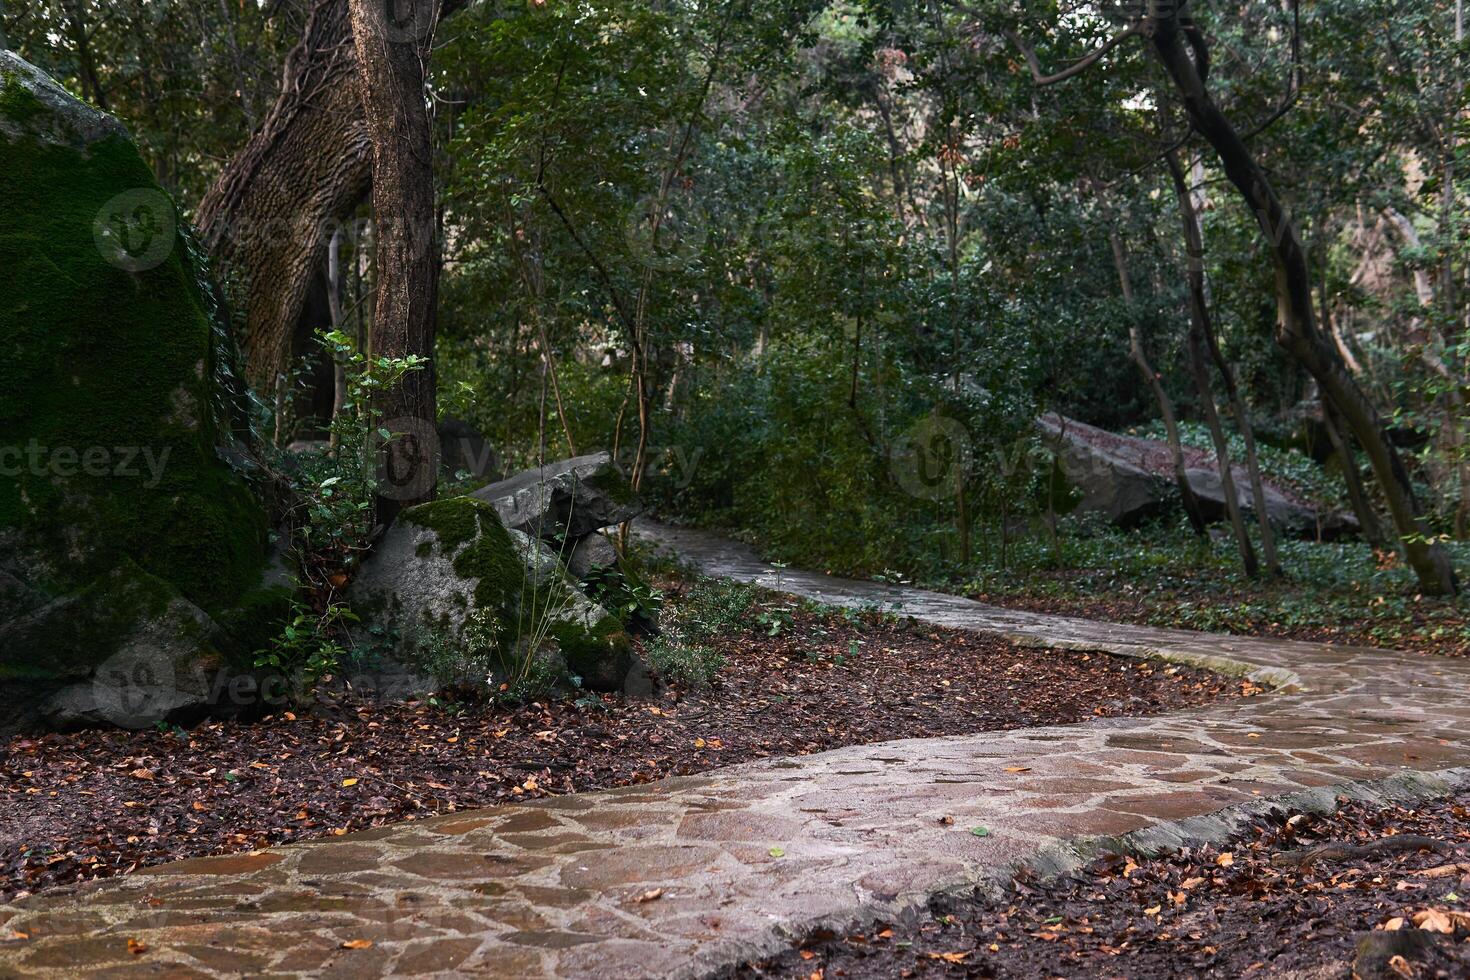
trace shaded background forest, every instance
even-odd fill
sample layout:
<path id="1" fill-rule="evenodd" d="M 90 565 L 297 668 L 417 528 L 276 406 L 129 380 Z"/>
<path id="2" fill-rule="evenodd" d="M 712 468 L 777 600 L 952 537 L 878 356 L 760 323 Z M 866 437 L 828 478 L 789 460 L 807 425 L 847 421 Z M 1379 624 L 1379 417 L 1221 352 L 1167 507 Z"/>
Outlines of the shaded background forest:
<path id="1" fill-rule="evenodd" d="M 1192 139 L 1159 64 L 1126 45 L 1063 84 L 1037 88 L 1024 56 L 1064 67 L 1116 33 L 1116 24 L 1077 4 L 713 2 L 475 3 L 439 24 L 430 72 L 442 262 L 437 350 L 439 410 L 486 433 L 506 467 L 609 448 L 664 513 L 739 531 L 777 558 L 848 572 L 972 578 L 991 589 L 1016 567 L 1167 562 L 1140 549 L 1178 546 L 1194 566 L 1227 560 L 1229 548 L 1190 544 L 1180 521 L 1123 541 L 1067 511 L 1068 498 L 1034 425 L 1048 411 L 1114 430 L 1161 434 L 1159 406 L 1129 355 L 1133 333 L 1183 420 L 1185 442 L 1211 448 L 1187 355 L 1187 256 L 1165 151 L 1177 150 L 1201 214 L 1210 310 L 1271 475 L 1318 502 L 1348 509 L 1347 468 L 1367 465 L 1331 450 L 1315 382 L 1272 341 L 1279 311 L 1268 242 L 1201 139 Z M 1462 490 L 1469 295 L 1458 145 L 1466 108 L 1455 2 L 1210 3 L 1193 12 L 1212 40 L 1211 88 L 1288 205 L 1310 260 L 1322 329 L 1391 427 L 1434 537 L 1457 541 L 1470 531 Z M 2 28 L 15 51 L 126 122 L 161 182 L 189 212 L 268 112 L 310 10 L 305 0 L 47 0 L 5 7 Z M 252 369 L 262 429 L 279 445 L 321 433 L 331 409 L 331 363 L 312 336 L 334 325 L 329 303 L 309 301 L 286 359 Z M 367 201 L 331 250 L 341 330 L 366 338 L 375 282 Z M 942 493 L 916 492 L 897 461 L 938 427 L 964 447 L 965 479 Z M 1288 570 L 1307 577 L 1341 575 L 1339 555 L 1286 544 Z M 1394 564 L 1362 548 L 1354 559 L 1367 576 Z M 1239 427 L 1220 403 L 1238 453 Z"/>

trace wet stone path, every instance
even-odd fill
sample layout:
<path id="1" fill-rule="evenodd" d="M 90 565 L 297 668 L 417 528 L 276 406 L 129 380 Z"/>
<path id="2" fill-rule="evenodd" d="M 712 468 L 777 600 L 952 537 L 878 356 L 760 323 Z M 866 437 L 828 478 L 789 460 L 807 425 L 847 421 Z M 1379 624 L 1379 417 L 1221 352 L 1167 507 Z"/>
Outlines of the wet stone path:
<path id="1" fill-rule="evenodd" d="M 701 533 L 654 527 L 643 531 L 705 572 L 763 584 L 833 605 L 882 607 L 940 625 L 1003 634 L 1028 643 L 1169 658 L 1251 677 L 1274 693 L 1157 718 L 1103 718 L 1085 724 L 875 744 L 733 767 L 695 777 L 456 814 L 249 854 L 189 860 L 0 907 L 0 976 L 335 976 L 426 975 L 632 978 L 701 976 L 776 947 L 809 928 L 893 916 L 942 890 L 1002 881 L 1017 862 L 1058 869 L 1105 845 L 1139 848 L 1224 836 L 1248 812 L 1289 795 L 1293 806 L 1329 806 L 1336 792 L 1392 796 L 1457 785 L 1470 778 L 1470 661 L 1294 642 L 1215 636 L 1010 611 L 938 594 L 771 568 L 738 546 Z"/>

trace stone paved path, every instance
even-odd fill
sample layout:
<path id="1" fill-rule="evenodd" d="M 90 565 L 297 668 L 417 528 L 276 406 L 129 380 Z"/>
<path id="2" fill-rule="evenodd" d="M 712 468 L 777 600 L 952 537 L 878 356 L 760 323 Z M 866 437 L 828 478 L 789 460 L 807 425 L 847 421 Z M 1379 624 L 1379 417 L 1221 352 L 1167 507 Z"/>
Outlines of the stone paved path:
<path id="1" fill-rule="evenodd" d="M 1337 787 L 1355 783 L 1354 794 L 1413 792 L 1470 780 L 1470 662 L 1352 648 L 1211 636 L 1013 612 L 945 596 L 768 568 L 737 546 L 694 532 L 654 528 L 643 533 L 674 547 L 706 572 L 757 581 L 836 605 L 884 604 L 935 624 L 1007 634 L 1029 642 L 1205 662 L 1270 684 L 1278 693 L 1152 719 L 1107 718 L 1076 725 L 852 747 L 797 759 L 773 760 L 653 784 L 452 815 L 245 855 L 192 860 L 0 907 L 0 938 L 22 931 L 30 938 L 0 941 L 0 976 L 368 976 L 445 974 L 512 978 L 697 976 L 781 944 L 785 935 L 824 923 L 846 924 L 912 907 L 936 891 L 1003 879 L 1016 861 L 1061 868 L 1112 837 L 1135 848 L 1217 836 L 1269 799 L 1294 793 L 1294 805 L 1328 805 Z"/>

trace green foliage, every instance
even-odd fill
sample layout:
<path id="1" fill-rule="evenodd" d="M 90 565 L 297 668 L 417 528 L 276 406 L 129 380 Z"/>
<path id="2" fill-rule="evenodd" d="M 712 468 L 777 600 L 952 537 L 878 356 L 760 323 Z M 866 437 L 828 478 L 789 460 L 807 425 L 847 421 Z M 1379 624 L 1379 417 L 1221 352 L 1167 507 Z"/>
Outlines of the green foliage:
<path id="1" fill-rule="evenodd" d="M 298 699 L 307 697 L 320 681 L 338 671 L 349 653 L 340 641 L 345 626 L 358 622 L 358 618 L 347 606 L 332 603 L 319 612 L 298 601 L 292 601 L 292 614 L 279 635 L 266 647 L 255 652 L 255 668 L 285 676 L 290 682 L 292 695 Z"/>
<path id="2" fill-rule="evenodd" d="M 649 665 L 659 676 L 672 683 L 689 688 L 707 687 L 713 682 L 726 662 L 724 656 L 710 645 L 677 641 L 661 637 L 653 640 L 645 647 L 644 652 Z"/>
<path id="3" fill-rule="evenodd" d="M 645 646 L 644 653 L 650 666 L 665 680 L 690 688 L 706 687 L 714 682 L 726 661 L 714 644 L 730 635 L 748 627 L 748 616 L 758 597 L 758 590 L 753 586 L 697 577 L 678 601 L 666 603 L 659 621 L 660 633 Z"/>
<path id="4" fill-rule="evenodd" d="M 1223 537 L 1201 542 L 1184 522 L 1151 524 L 1132 531 L 1118 530 L 1093 519 L 1064 518 L 1059 532 L 1067 566 L 1058 571 L 1050 544 L 1040 536 L 1022 537 L 1015 543 L 1008 568 L 993 562 L 979 564 L 964 590 L 994 600 L 1014 599 L 1041 602 L 1046 608 L 1067 609 L 1069 603 L 1098 603 L 1107 612 L 1084 608 L 1084 614 L 1138 619 L 1155 625 L 1246 634 L 1340 630 L 1364 634 L 1377 644 L 1412 649 L 1428 641 L 1470 649 L 1470 633 L 1460 601 L 1428 599 L 1415 593 L 1413 573 L 1401 563 L 1375 553 L 1366 543 L 1353 541 L 1322 543 L 1291 538 L 1277 539 L 1287 580 L 1276 583 L 1250 582 L 1241 571 L 1233 542 Z M 1446 545 L 1462 579 L 1470 570 L 1470 549 L 1458 542 Z"/>
<path id="5" fill-rule="evenodd" d="M 616 565 L 600 569 L 594 569 L 582 583 L 589 598 L 616 617 L 627 627 L 647 630 L 656 623 L 664 601 L 664 593 L 647 580 L 644 570 L 640 569 L 636 562 L 624 555 Z"/>
<path id="6" fill-rule="evenodd" d="M 340 331 L 322 333 L 318 339 L 325 353 L 345 371 L 346 395 L 339 412 L 330 422 L 331 447 L 321 452 L 294 453 L 278 467 L 292 476 L 291 487 L 298 504 L 293 514 L 296 532 L 293 542 L 301 565 L 315 581 L 354 566 L 369 546 L 374 527 L 379 461 L 384 447 L 398 435 L 383 426 L 382 398 L 410 373 L 425 369 L 426 359 L 419 356 L 370 358 L 355 349 L 353 341 Z"/>

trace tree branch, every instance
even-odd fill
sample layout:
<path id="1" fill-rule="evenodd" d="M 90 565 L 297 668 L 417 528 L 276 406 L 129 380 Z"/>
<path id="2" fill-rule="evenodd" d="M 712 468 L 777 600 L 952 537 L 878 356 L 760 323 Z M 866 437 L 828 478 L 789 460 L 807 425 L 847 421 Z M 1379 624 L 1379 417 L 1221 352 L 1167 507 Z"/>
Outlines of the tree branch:
<path id="1" fill-rule="evenodd" d="M 1038 86 L 1046 86 L 1064 81 L 1080 74 L 1125 40 L 1141 32 L 1141 25 L 1136 24 L 1123 30 L 1077 62 L 1064 70 L 1050 75 L 1043 74 L 1038 58 L 1032 48 L 1026 44 L 1016 32 L 1007 29 L 1004 34 L 1018 48 L 1030 69 L 1034 83 Z"/>

